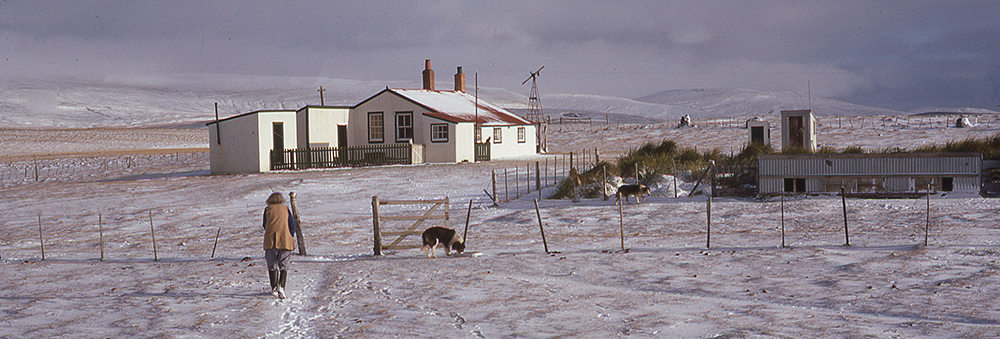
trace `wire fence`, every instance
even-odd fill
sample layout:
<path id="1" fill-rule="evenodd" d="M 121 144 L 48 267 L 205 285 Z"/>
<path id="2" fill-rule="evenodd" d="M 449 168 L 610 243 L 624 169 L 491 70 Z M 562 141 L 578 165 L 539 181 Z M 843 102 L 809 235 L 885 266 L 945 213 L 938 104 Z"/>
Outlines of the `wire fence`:
<path id="1" fill-rule="evenodd" d="M 750 249 L 772 247 L 850 246 L 861 247 L 922 246 L 925 242 L 930 246 L 1000 246 L 1000 225 L 995 224 L 996 203 L 969 204 L 933 195 L 918 199 L 863 199 L 857 198 L 793 196 L 763 200 L 720 199 L 710 202 L 705 197 L 687 198 L 660 197 L 639 205 L 623 205 L 621 210 L 611 202 L 584 201 L 568 212 L 564 203 L 552 204 L 542 209 L 537 220 L 544 225 L 550 246 L 557 251 L 568 249 L 587 251 L 616 247 L 620 235 L 624 248 L 657 249 Z M 172 214 L 149 211 L 130 215 L 85 214 L 79 215 L 40 214 L 28 220 L 6 220 L 0 230 L 0 260 L 169 260 L 240 256 L 257 247 L 259 234 L 243 227 L 205 226 L 190 227 L 189 220 L 177 220 Z M 478 221 L 473 229 L 480 249 L 496 248 L 507 243 L 511 236 L 532 238 L 537 234 L 515 225 L 533 223 L 535 210 L 525 209 L 508 216 L 502 221 Z M 307 229 L 306 238 L 325 236 L 317 233 L 340 233 L 346 230 L 316 224 Z"/>
<path id="2" fill-rule="evenodd" d="M 69 156 L 37 157 L 31 160 L 14 161 L 0 163 L 0 185 L 4 186 L 15 185 L 33 182 L 62 181 L 99 180 L 103 178 L 128 176 L 149 173 L 156 173 L 157 169 L 171 168 L 175 166 L 189 166 L 193 164 L 208 164 L 210 155 L 206 152 L 175 152 L 167 153 L 109 156 Z"/>

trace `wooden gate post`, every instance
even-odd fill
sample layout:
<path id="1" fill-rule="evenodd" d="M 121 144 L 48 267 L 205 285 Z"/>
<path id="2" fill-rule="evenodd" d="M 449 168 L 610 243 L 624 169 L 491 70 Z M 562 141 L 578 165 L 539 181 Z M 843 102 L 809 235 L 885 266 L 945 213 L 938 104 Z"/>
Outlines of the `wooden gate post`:
<path id="1" fill-rule="evenodd" d="M 297 207 L 297 202 L 296 198 L 297 196 L 295 192 L 289 192 L 290 202 L 292 212 L 294 221 L 296 225 L 295 230 L 298 245 L 299 249 L 299 255 L 306 256 L 307 254 L 304 240 L 302 230 L 302 226 L 299 215 Z"/>
<path id="2" fill-rule="evenodd" d="M 374 242 L 374 255 L 379 256 L 383 255 L 382 251 L 381 234 L 380 228 L 379 203 L 379 198 L 377 195 L 372 197 L 373 224 Z"/>

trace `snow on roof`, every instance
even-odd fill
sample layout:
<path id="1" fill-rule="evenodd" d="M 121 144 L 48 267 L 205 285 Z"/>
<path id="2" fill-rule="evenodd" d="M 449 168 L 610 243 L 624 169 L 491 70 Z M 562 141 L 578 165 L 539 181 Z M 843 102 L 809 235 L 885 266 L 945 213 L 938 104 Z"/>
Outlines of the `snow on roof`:
<path id="1" fill-rule="evenodd" d="M 391 91 L 430 110 L 425 115 L 451 122 L 476 122 L 481 125 L 531 125 L 532 123 L 504 109 L 482 100 L 477 101 L 475 97 L 464 92 L 452 91 L 438 91 L 418 89 L 388 89 Z"/>

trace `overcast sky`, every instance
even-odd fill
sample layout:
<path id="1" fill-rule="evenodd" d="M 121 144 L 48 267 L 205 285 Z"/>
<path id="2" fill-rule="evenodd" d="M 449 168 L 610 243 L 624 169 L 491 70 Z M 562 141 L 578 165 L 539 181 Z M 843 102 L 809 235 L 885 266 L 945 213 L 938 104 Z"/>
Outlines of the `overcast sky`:
<path id="1" fill-rule="evenodd" d="M 996 110 L 1000 107 L 1000 1 L 596 1 L 592 2 L 450 1 L 78 1 L 0 0 L 0 79 L 79 78 L 97 80 L 125 75 L 218 74 L 324 77 L 366 80 L 419 80 L 425 59 L 431 59 L 440 88 L 451 82 L 456 66 L 463 66 L 471 88 L 474 72 L 478 72 L 480 86 L 499 87 L 527 94 L 531 87 L 520 84 L 531 72 L 545 65 L 538 82 L 541 94 L 549 93 L 583 93 L 634 98 L 670 89 L 713 88 L 739 88 L 800 91 L 861 104 L 907 110 L 925 106 L 974 107 Z"/>

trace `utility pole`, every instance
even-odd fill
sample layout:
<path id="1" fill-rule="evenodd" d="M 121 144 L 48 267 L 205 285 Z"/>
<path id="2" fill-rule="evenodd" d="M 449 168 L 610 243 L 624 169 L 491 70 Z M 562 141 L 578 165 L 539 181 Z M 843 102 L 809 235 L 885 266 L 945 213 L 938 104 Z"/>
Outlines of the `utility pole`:
<path id="1" fill-rule="evenodd" d="M 323 94 L 326 90 L 323 86 L 319 86 L 318 93 L 319 91 L 321 101 L 321 105 L 319 106 L 325 106 L 324 101 Z"/>

